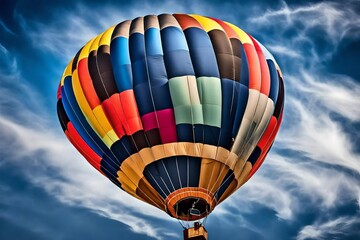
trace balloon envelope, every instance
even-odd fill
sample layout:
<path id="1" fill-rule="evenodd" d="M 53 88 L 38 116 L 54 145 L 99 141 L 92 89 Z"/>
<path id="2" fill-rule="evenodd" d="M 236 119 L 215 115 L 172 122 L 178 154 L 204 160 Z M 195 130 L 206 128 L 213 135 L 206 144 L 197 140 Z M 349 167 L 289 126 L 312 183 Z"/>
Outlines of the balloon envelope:
<path id="1" fill-rule="evenodd" d="M 271 146 L 280 126 L 283 108 L 284 94 L 282 75 L 277 63 L 265 47 L 244 31 L 232 24 L 215 19 L 197 15 L 175 14 L 164 14 L 157 16 L 147 16 L 119 23 L 89 41 L 67 65 L 59 86 L 57 109 L 61 125 L 68 139 L 95 168 L 123 190 L 135 197 L 165 211 L 172 217 L 184 220 L 195 220 L 205 217 L 219 204 L 246 182 L 259 168 Z"/>

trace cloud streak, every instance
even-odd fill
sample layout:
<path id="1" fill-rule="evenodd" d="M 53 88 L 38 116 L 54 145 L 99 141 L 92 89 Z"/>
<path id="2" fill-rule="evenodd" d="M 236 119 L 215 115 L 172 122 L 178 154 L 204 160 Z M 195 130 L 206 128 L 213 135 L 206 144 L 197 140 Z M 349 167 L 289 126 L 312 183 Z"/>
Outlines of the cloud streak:
<path id="1" fill-rule="evenodd" d="M 317 239 L 321 240 L 324 239 L 334 239 L 340 236 L 348 236 L 349 232 L 348 231 L 352 228 L 360 228 L 360 220 L 359 215 L 355 217 L 341 217 L 334 219 L 321 223 L 317 223 L 314 225 L 309 225 L 302 228 L 297 237 L 296 240 Z M 360 234 L 357 235 L 360 236 Z"/>

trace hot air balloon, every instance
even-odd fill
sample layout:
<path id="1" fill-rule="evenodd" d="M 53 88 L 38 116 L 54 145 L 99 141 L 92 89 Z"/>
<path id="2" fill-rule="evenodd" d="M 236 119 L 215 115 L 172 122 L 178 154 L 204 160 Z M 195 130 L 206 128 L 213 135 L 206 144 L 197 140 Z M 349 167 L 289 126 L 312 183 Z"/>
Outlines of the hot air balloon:
<path id="1" fill-rule="evenodd" d="M 206 218 L 216 207 L 244 184 L 259 169 L 272 145 L 281 123 L 284 100 L 284 90 L 282 74 L 276 61 L 266 48 L 250 35 L 233 24 L 216 19 L 197 15 L 179 14 L 163 14 L 157 16 L 151 15 L 121 22 L 95 37 L 82 47 L 67 66 L 61 79 L 57 95 L 57 112 L 63 130 L 68 139 L 92 166 L 127 193 L 168 213 L 171 217 L 184 221 L 196 221 Z M 197 233 L 186 232 L 185 239 L 192 239 Z"/>

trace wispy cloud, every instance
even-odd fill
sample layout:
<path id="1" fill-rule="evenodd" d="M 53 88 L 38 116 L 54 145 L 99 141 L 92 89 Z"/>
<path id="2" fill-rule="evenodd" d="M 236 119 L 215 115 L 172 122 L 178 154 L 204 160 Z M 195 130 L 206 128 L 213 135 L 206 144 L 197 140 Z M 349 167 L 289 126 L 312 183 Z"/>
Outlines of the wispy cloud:
<path id="1" fill-rule="evenodd" d="M 265 31 L 261 37 L 265 40 L 265 45 L 285 63 L 283 70 L 286 90 L 285 109 L 285 114 L 282 127 L 273 148 L 259 172 L 236 193 L 220 207 L 219 214 L 227 214 L 235 217 L 237 213 L 232 210 L 237 206 L 241 206 L 239 212 L 244 213 L 255 211 L 258 206 L 264 206 L 274 211 L 279 218 L 290 221 L 294 221 L 304 212 L 314 211 L 329 214 L 337 208 L 347 204 L 360 201 L 359 187 L 360 161 L 360 155 L 356 141 L 359 137 L 358 133 L 347 131 L 344 126 L 344 120 L 350 125 L 357 124 L 360 120 L 360 87 L 356 81 L 345 75 L 327 73 L 324 63 L 336 50 L 335 46 L 345 39 L 359 37 L 358 31 L 349 32 L 358 28 L 359 15 L 351 9 L 351 4 L 339 8 L 338 3 L 322 2 L 318 4 L 290 7 L 285 2 L 280 10 L 267 10 L 265 14 L 259 17 L 251 18 L 247 27 Z M 299 233 L 299 239 L 305 239 L 309 232 L 328 228 L 329 224 L 323 219 L 319 217 L 314 225 L 310 225 Z M 315 32 L 324 31 L 323 38 L 329 39 L 324 46 L 320 46 L 312 36 Z M 259 228 L 248 223 L 254 231 L 261 232 Z M 320 48 L 330 48 L 325 54 Z"/>
<path id="2" fill-rule="evenodd" d="M 358 215 L 354 217 L 341 217 L 324 222 L 320 223 L 316 223 L 313 225 L 309 225 L 302 228 L 297 237 L 296 240 L 317 239 L 321 240 L 324 239 L 336 239 L 341 236 L 349 236 L 349 230 L 355 227 L 355 228 L 359 229 L 360 225 L 360 219 Z M 357 234 L 360 236 L 360 233 Z"/>
<path id="3" fill-rule="evenodd" d="M 134 198 L 122 191 L 91 167 L 66 139 L 58 123 L 50 121 L 54 118 L 42 110 L 37 91 L 25 82 L 17 67 L 11 63 L 17 60 L 9 55 L 6 48 L 0 45 L 0 51 L 5 53 L 0 60 L 6 63 L 0 71 L 2 81 L 0 87 L 0 129 L 1 133 L 0 148 L 0 167 L 10 164 L 15 165 L 31 183 L 46 190 L 51 195 L 65 204 L 85 207 L 101 215 L 126 224 L 133 231 L 157 239 L 167 239 L 167 237 L 174 237 L 174 233 L 170 230 L 166 230 L 159 224 L 154 224 L 144 218 L 156 219 L 160 222 L 169 218 L 165 213 Z"/>
<path id="4" fill-rule="evenodd" d="M 43 188 L 54 197 L 66 204 L 85 207 L 101 215 L 121 222 L 129 226 L 134 232 L 144 234 L 157 239 L 165 239 L 164 234 L 173 235 L 172 231 L 166 231 L 160 227 L 156 227 L 142 217 L 136 217 L 132 213 L 162 220 L 167 219 L 168 216 L 164 213 L 135 199 L 123 192 L 105 178 L 95 170 L 69 145 L 64 137 L 57 131 L 48 130 L 53 128 L 46 125 L 39 127 L 41 123 L 37 126 L 29 127 L 9 121 L 6 117 L 0 117 L 0 128 L 2 131 L 2 138 L 9 139 L 12 145 L 4 144 L 0 144 L 1 153 L 9 157 L 1 161 L 9 161 L 19 167 L 24 166 L 21 170 L 28 179 L 32 183 Z M 23 162 L 26 161 L 26 168 Z"/>

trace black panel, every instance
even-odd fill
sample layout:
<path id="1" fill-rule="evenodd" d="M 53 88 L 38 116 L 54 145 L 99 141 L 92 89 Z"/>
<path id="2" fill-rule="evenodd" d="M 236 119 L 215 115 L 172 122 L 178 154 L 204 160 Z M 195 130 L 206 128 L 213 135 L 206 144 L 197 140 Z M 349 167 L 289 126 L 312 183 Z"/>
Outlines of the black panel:
<path id="1" fill-rule="evenodd" d="M 77 53 L 74 58 L 72 64 L 72 72 L 77 68 L 77 64 L 80 53 L 82 51 L 83 47 L 82 47 Z"/>
<path id="2" fill-rule="evenodd" d="M 248 160 L 250 163 L 251 161 L 251 163 L 253 167 L 255 163 L 258 159 L 261 153 L 261 151 L 260 147 L 256 146 L 256 147 L 253 151 Z"/>
<path id="3" fill-rule="evenodd" d="M 110 56 L 110 47 L 106 45 L 103 45 L 99 47 L 97 54 L 97 61 L 98 70 L 100 74 L 101 78 L 100 78 L 102 83 L 105 88 L 107 93 L 107 97 L 104 99 L 99 99 L 102 101 L 111 96 L 115 93 L 118 93 L 118 89 L 117 89 L 113 72 Z"/>
<path id="4" fill-rule="evenodd" d="M 217 200 L 218 201 L 227 189 L 231 183 L 234 179 L 234 175 L 232 170 L 229 169 L 229 170 L 226 175 L 223 181 L 220 186 L 221 186 L 215 196 Z"/>
<path id="5" fill-rule="evenodd" d="M 218 68 L 220 73 L 220 78 L 235 79 L 235 76 L 234 65 L 232 47 L 226 35 L 223 31 L 215 29 L 208 32 L 214 49 L 217 61 Z"/>
<path id="6" fill-rule="evenodd" d="M 101 81 L 101 79 L 97 68 L 96 57 L 97 52 L 95 51 L 91 51 L 88 58 L 88 65 L 89 71 L 96 93 L 102 103 L 106 98 L 107 100 L 108 96 L 104 87 Z"/>
<path id="7" fill-rule="evenodd" d="M 143 130 L 142 130 L 135 132 L 132 136 L 132 147 L 138 151 L 149 146 L 145 136 L 145 134 Z"/>
<path id="8" fill-rule="evenodd" d="M 279 75 L 279 88 L 277 100 L 275 107 L 275 109 L 273 115 L 275 117 L 278 119 L 282 111 L 284 103 L 284 84 L 282 79 Z"/>
<path id="9" fill-rule="evenodd" d="M 64 108 L 61 97 L 57 102 L 57 112 L 60 123 L 63 130 L 64 132 L 67 128 L 67 125 L 70 120 L 67 115 Z"/>
<path id="10" fill-rule="evenodd" d="M 241 50 L 242 46 L 241 42 L 237 39 L 232 39 L 234 38 L 230 39 L 234 59 L 235 75 L 235 81 L 239 82 L 240 81 L 241 67 L 242 60 L 241 59 Z"/>
<path id="11" fill-rule="evenodd" d="M 161 139 L 160 133 L 158 128 L 156 128 L 145 132 L 146 136 L 150 146 L 154 146 L 157 145 L 162 144 Z"/>
<path id="12" fill-rule="evenodd" d="M 178 156 L 176 157 L 170 157 L 159 160 L 152 163 L 147 166 L 144 170 L 144 175 L 149 182 L 156 191 L 165 198 L 169 194 L 175 190 L 186 187 L 198 187 L 200 175 L 201 159 L 196 157 Z"/>

